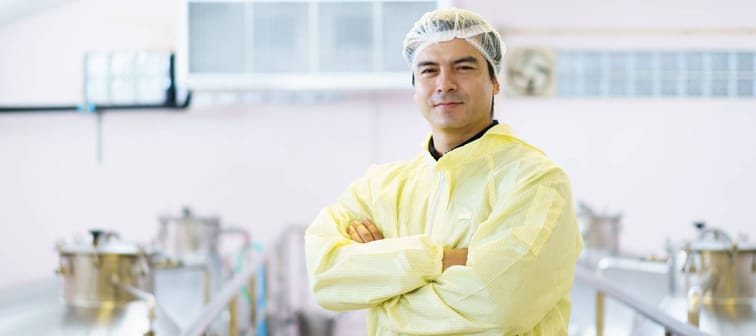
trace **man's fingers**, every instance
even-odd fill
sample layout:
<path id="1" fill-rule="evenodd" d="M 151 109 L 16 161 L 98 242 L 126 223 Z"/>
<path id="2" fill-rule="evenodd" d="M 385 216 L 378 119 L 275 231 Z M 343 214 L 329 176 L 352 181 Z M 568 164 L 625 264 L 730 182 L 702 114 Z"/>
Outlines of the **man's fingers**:
<path id="1" fill-rule="evenodd" d="M 352 224 L 347 227 L 347 232 L 349 235 L 351 240 L 352 240 L 359 243 L 364 243 L 364 242 L 360 237 L 355 228 L 355 224 Z"/>
<path id="2" fill-rule="evenodd" d="M 357 232 L 364 242 L 368 243 L 366 242 L 374 241 L 375 239 L 370 232 L 365 226 L 362 222 L 360 224 L 356 226 Z"/>
<path id="3" fill-rule="evenodd" d="M 374 223 L 368 219 L 363 219 L 361 220 L 353 220 L 351 224 L 347 228 L 347 232 L 351 240 L 361 243 L 366 243 L 377 240 L 384 239 L 382 234 Z"/>
<path id="4" fill-rule="evenodd" d="M 384 238 L 382 234 L 378 229 L 376 225 L 366 218 L 363 222 L 367 228 L 374 238 L 375 240 L 379 240 Z"/>

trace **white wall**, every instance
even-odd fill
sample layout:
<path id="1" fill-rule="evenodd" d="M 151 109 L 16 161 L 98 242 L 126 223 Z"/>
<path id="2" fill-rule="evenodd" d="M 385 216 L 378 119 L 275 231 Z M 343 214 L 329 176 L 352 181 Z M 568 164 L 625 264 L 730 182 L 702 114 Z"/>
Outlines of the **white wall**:
<path id="1" fill-rule="evenodd" d="M 51 275 L 58 260 L 53 249 L 55 239 L 69 239 L 91 227 L 113 228 L 131 240 L 148 241 L 157 233 L 157 217 L 163 210 L 177 214 L 182 204 L 192 205 L 200 214 L 220 214 L 226 223 L 246 226 L 259 239 L 270 244 L 284 226 L 291 224 L 307 225 L 321 207 L 333 201 L 345 186 L 370 164 L 409 157 L 417 153 L 428 129 L 412 103 L 411 92 L 356 95 L 327 104 L 262 104 L 227 106 L 195 105 L 187 112 L 141 111 L 107 113 L 103 120 L 103 163 L 96 162 L 96 124 L 94 116 L 71 113 L 0 115 L 0 268 L 8 270 L 0 280 L 0 287 Z M 513 124 L 524 139 L 542 148 L 571 174 L 575 196 L 605 210 L 625 213 L 622 246 L 639 253 L 661 253 L 665 235 L 688 235 L 691 220 L 703 219 L 734 232 L 747 232 L 756 241 L 750 209 L 755 200 L 756 142 L 756 100 L 534 100 L 497 98 L 498 119 Z M 0 53 L 0 105 L 76 103 L 81 97 L 82 52 L 90 50 L 174 49 L 175 45 L 178 1 L 79 0 L 0 27 L 0 43 L 7 52 Z M 461 6 L 484 12 L 499 27 L 750 27 L 754 5 L 749 1 L 668 1 L 660 10 L 658 1 L 624 1 L 610 7 L 600 0 L 564 2 L 542 0 L 528 3 L 509 1 L 456 1 Z M 679 43 L 704 47 L 754 46 L 754 36 L 653 37 L 541 36 L 505 36 L 510 45 L 649 47 Z"/>

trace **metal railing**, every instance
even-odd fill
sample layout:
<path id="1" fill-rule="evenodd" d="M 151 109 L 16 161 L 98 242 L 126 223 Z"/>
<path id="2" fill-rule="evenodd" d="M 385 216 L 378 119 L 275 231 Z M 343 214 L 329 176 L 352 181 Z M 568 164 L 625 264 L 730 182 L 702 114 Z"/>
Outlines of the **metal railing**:
<path id="1" fill-rule="evenodd" d="M 640 301 L 599 275 L 594 271 L 578 265 L 575 270 L 575 280 L 579 281 L 596 290 L 596 336 L 604 336 L 604 331 L 605 299 L 607 295 L 617 301 L 639 313 L 643 316 L 663 327 L 666 335 L 703 336 L 709 336 L 709 335 L 690 325 L 682 322 L 670 316 L 666 313 L 656 307 Z"/>
<path id="2" fill-rule="evenodd" d="M 180 334 L 183 336 L 201 336 L 205 332 L 224 310 L 228 309 L 229 315 L 229 321 L 228 334 L 234 336 L 238 336 L 238 308 L 237 310 L 238 297 L 243 288 L 246 286 L 251 290 L 255 289 L 254 282 L 258 269 L 258 264 L 251 263 L 246 267 L 235 275 L 226 283 L 222 289 L 203 309 L 198 312 L 192 320 L 193 322 Z"/>

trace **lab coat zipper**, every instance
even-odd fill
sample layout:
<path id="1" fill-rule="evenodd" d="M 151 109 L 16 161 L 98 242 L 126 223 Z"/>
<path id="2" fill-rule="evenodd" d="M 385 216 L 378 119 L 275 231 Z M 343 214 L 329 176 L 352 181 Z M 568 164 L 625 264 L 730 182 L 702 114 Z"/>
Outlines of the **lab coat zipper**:
<path id="1" fill-rule="evenodd" d="M 440 201 L 440 197 L 444 191 L 445 185 L 445 175 L 444 171 L 441 171 L 440 174 L 438 186 L 435 194 L 432 201 L 431 206 L 427 215 L 426 226 L 426 235 L 433 240 L 433 234 L 435 226 L 436 226 L 434 222 L 437 209 Z"/>

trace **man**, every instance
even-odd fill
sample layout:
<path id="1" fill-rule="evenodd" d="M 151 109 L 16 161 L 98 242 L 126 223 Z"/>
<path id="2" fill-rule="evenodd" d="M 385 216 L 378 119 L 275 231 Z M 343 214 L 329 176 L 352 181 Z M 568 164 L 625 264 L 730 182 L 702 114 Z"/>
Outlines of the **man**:
<path id="1" fill-rule="evenodd" d="M 565 173 L 538 150 L 512 135 L 510 128 L 493 120 L 493 98 L 499 91 L 498 75 L 502 56 L 500 37 L 491 25 L 475 13 L 457 9 L 442 9 L 424 15 L 407 35 L 405 42 L 405 57 L 412 68 L 416 103 L 430 126 L 431 134 L 421 154 L 413 160 L 371 167 L 366 174 L 351 185 L 335 205 L 323 209 L 305 233 L 306 258 L 310 285 L 319 304 L 328 309 L 340 311 L 368 308 L 368 335 L 566 335 L 570 311 L 570 293 L 574 269 L 582 244 L 576 221 L 569 182 Z"/>

